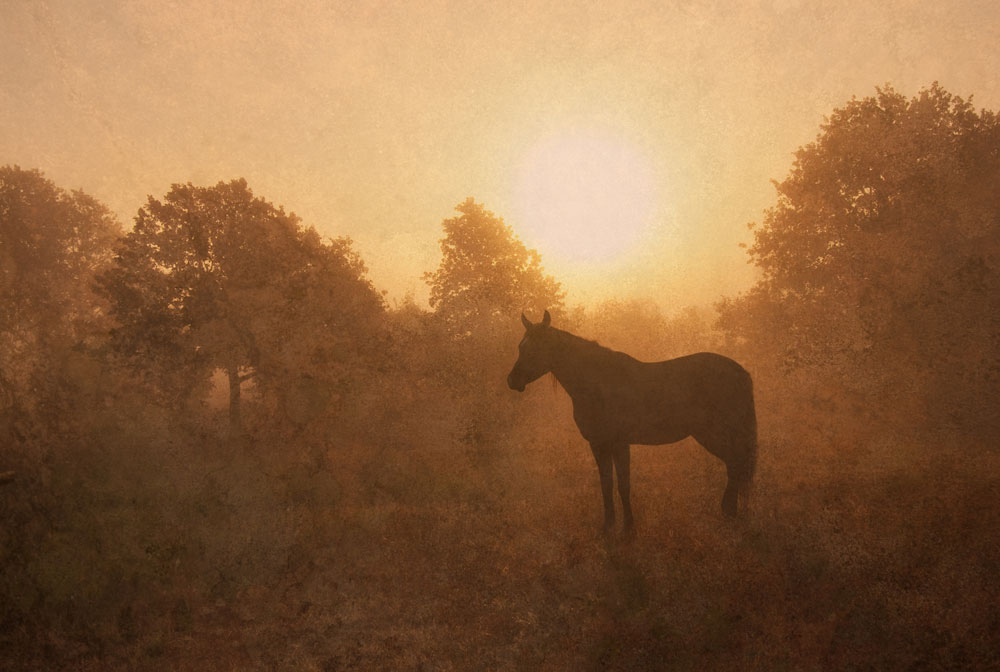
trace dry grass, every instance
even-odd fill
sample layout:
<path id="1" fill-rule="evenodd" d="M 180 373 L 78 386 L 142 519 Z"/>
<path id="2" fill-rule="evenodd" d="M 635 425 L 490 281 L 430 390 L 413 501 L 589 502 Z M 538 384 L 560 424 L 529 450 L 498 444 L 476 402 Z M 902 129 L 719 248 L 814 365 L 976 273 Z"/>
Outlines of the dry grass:
<path id="1" fill-rule="evenodd" d="M 764 435 L 752 518 L 734 523 L 723 519 L 717 504 L 724 484 L 723 467 L 694 443 L 633 449 L 634 497 L 639 533 L 635 540 L 602 537 L 596 473 L 586 445 L 563 420 L 543 432 L 521 428 L 487 446 L 419 436 L 414 444 L 386 429 L 375 446 L 356 438 L 297 447 L 268 436 L 234 447 L 210 436 L 160 444 L 106 464 L 90 460 L 91 472 L 59 487 L 76 488 L 77 499 L 32 560 L 19 570 L 44 593 L 19 598 L 35 610 L 1 640 L 13 669 L 364 669 L 421 670 L 988 669 L 997 665 L 1000 457 L 990 446 L 915 445 L 898 438 L 791 441 Z"/>

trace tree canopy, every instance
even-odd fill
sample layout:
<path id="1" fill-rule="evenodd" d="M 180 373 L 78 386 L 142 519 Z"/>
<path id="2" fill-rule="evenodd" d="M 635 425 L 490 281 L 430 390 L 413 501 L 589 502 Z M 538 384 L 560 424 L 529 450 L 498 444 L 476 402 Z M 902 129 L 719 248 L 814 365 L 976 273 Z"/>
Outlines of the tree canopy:
<path id="1" fill-rule="evenodd" d="M 154 361 L 167 387 L 188 385 L 218 369 L 226 370 L 230 383 L 230 414 L 234 426 L 240 423 L 239 389 L 242 382 L 252 377 L 263 387 L 296 375 L 314 375 L 331 383 L 338 378 L 337 367 L 363 352 L 384 305 L 381 297 L 367 280 L 365 268 L 346 238 L 325 243 L 314 230 L 301 227 L 298 217 L 254 195 L 243 179 L 208 187 L 175 184 L 162 201 L 151 197 L 136 217 L 134 230 L 124 237 L 112 269 L 101 277 L 101 286 L 111 302 L 118 325 L 112 333 L 115 347 L 144 367 Z"/>
<path id="2" fill-rule="evenodd" d="M 111 262 L 113 244 L 122 229 L 107 207 L 81 191 L 66 192 L 37 171 L 7 166 L 0 168 L 0 403 L 0 408 L 18 408 L 22 412 L 56 412 L 61 407 L 53 396 L 73 391 L 61 383 L 82 384 L 92 375 L 84 349 L 95 346 L 106 328 L 104 308 L 91 289 L 94 277 Z"/>
<path id="3" fill-rule="evenodd" d="M 546 309 L 555 312 L 562 311 L 564 295 L 559 284 L 542 270 L 540 254 L 525 247 L 503 220 L 470 198 L 455 208 L 461 215 L 442 221 L 445 237 L 441 240 L 442 260 L 436 271 L 424 275 L 431 289 L 430 304 L 453 336 L 463 339 L 478 330 L 496 330 L 506 324 L 519 324 L 516 317 L 524 310 L 540 313 Z"/>
<path id="4" fill-rule="evenodd" d="M 888 87 L 877 90 L 877 95 L 852 101 L 832 113 L 815 141 L 799 150 L 787 179 L 776 184 L 777 201 L 757 226 L 749 254 L 762 278 L 746 295 L 721 303 L 721 328 L 769 353 L 788 367 L 835 364 L 846 372 L 864 370 L 867 383 L 874 377 L 898 388 L 901 377 L 922 378 L 926 390 L 966 397 L 969 390 L 995 389 L 997 380 L 1000 286 L 1000 124 L 993 111 L 976 112 L 969 101 L 950 94 L 935 84 L 910 100 Z"/>

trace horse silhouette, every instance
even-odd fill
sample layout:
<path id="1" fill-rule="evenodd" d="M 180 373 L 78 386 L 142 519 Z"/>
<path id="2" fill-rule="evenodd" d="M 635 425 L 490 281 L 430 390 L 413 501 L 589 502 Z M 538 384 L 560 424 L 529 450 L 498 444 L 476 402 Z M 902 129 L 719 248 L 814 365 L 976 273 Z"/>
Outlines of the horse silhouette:
<path id="1" fill-rule="evenodd" d="M 598 468 L 603 499 L 605 531 L 614 527 L 613 471 L 616 471 L 626 531 L 634 530 L 630 501 L 630 445 L 658 445 L 676 442 L 690 436 L 726 464 L 728 480 L 721 504 L 726 516 L 736 516 L 740 500 L 745 506 L 755 467 L 757 446 L 757 428 L 751 376 L 738 363 L 722 355 L 704 352 L 658 362 L 643 362 L 552 326 L 548 310 L 540 323 L 533 324 L 522 314 L 525 335 L 519 346 L 519 356 L 508 377 L 509 388 L 522 392 L 528 384 L 550 371 L 572 399 L 574 420 L 582 436 L 589 442 Z"/>

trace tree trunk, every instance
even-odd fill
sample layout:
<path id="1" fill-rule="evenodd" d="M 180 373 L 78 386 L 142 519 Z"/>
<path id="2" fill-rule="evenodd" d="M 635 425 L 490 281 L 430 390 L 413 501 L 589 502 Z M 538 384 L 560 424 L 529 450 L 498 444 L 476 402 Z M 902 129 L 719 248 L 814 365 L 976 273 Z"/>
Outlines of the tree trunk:
<path id="1" fill-rule="evenodd" d="M 237 367 L 232 367 L 228 369 L 229 386 L 229 410 L 230 430 L 231 436 L 239 436 L 242 432 L 241 409 L 241 397 L 240 390 L 242 381 Z"/>

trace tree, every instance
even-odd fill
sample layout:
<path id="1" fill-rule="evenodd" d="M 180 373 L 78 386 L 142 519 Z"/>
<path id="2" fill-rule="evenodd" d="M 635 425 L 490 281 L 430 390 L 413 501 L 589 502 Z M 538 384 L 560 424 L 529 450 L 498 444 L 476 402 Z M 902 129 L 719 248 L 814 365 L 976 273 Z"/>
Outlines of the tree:
<path id="1" fill-rule="evenodd" d="M 540 255 L 534 250 L 528 250 L 503 221 L 470 198 L 455 208 L 461 215 L 442 222 L 445 236 L 441 241 L 442 259 L 437 271 L 424 274 L 431 289 L 430 304 L 455 339 L 470 338 L 476 331 L 498 333 L 511 324 L 519 324 L 517 317 L 522 310 L 541 312 L 546 308 L 555 313 L 562 310 L 564 295 L 558 282 L 543 272 Z"/>
<path id="2" fill-rule="evenodd" d="M 721 304 L 719 326 L 731 336 L 769 352 L 786 367 L 832 365 L 844 374 L 845 383 L 883 392 L 918 388 L 929 402 L 951 401 L 950 407 L 972 408 L 984 393 L 997 391 L 1000 285 L 1000 123 L 992 111 L 975 112 L 970 102 L 952 95 L 935 84 L 910 100 L 888 87 L 834 111 L 815 141 L 799 150 L 788 178 L 777 184 L 777 204 L 767 211 L 748 254 L 763 276 L 747 294 Z"/>
<path id="3" fill-rule="evenodd" d="M 92 290 L 93 278 L 111 262 L 113 243 L 120 234 L 120 224 L 105 206 L 81 191 L 65 192 L 37 170 L 24 170 L 16 166 L 0 167 L 0 412 L 6 421 L 4 434 L 23 434 L 19 427 L 30 417 L 36 426 L 65 420 L 71 398 L 92 389 L 98 376 L 91 355 L 106 329 L 105 307 Z M 1 443 L 9 437 L 0 436 Z"/>
<path id="4" fill-rule="evenodd" d="M 259 388 L 275 390 L 295 376 L 314 376 L 324 382 L 339 379 L 347 363 L 360 358 L 384 308 L 382 298 L 367 279 L 364 266 L 346 238 L 325 243 L 313 229 L 302 229 L 297 217 L 253 195 L 244 179 L 209 187 L 175 184 L 162 202 L 151 197 L 136 216 L 134 230 L 125 237 L 112 268 L 99 281 L 110 301 L 118 325 L 113 332 L 114 346 L 139 368 L 156 373 L 161 388 L 176 396 L 194 391 L 216 368 L 226 371 L 230 388 L 229 415 L 233 431 L 241 429 L 241 389 L 244 382 L 254 378 Z"/>
<path id="5" fill-rule="evenodd" d="M 523 310 L 538 317 L 546 308 L 558 319 L 562 315 L 564 294 L 558 282 L 543 272 L 539 253 L 526 248 L 503 221 L 470 198 L 456 207 L 459 216 L 442 221 L 445 237 L 441 240 L 442 260 L 437 270 L 424 276 L 431 289 L 430 302 L 436 319 L 449 339 L 444 348 L 448 354 L 450 386 L 457 399 L 472 406 L 466 412 L 469 424 L 467 438 L 480 443 L 486 434 L 507 423 L 501 410 L 506 402 L 505 371 L 512 364 L 521 328 L 518 317 Z"/>

